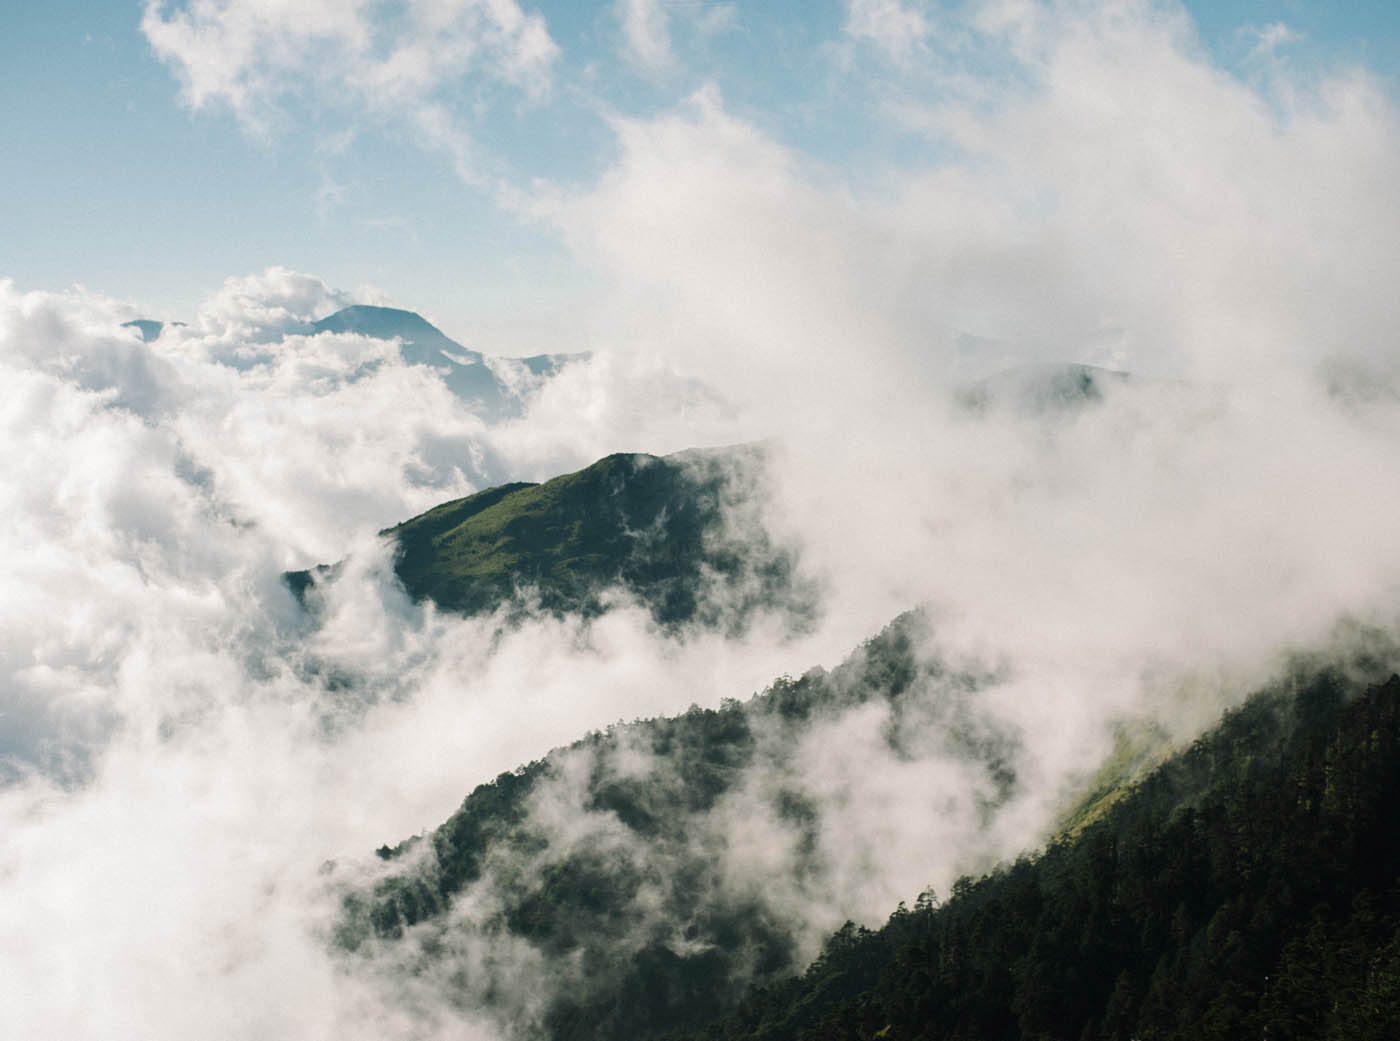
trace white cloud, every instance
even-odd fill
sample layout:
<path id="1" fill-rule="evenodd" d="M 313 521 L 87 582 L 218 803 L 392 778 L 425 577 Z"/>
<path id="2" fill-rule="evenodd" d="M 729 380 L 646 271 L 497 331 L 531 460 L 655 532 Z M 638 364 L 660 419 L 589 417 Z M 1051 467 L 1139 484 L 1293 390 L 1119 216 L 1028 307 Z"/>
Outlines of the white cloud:
<path id="1" fill-rule="evenodd" d="M 647 71 L 658 72 L 670 67 L 674 59 L 671 49 L 668 12 L 661 0 L 617 0 L 614 10 L 623 30 L 627 57 Z"/>
<path id="2" fill-rule="evenodd" d="M 0 577 L 0 870 L 15 896 L 0 912 L 0 1032 L 13 1036 L 118 1037 L 280 1037 L 473 1036 L 486 1030 L 472 1015 L 435 1006 L 420 1018 L 402 1003 L 405 980 L 350 977 L 330 957 L 325 936 L 339 905 L 319 871 L 327 859 L 344 859 L 350 872 L 369 850 L 440 822 L 474 784 L 605 723 L 709 700 L 713 687 L 745 692 L 792 665 L 779 641 L 727 644 L 717 636 L 682 645 L 656 639 L 645 612 L 621 610 L 583 635 L 571 624 L 543 621 L 512 634 L 412 606 L 393 585 L 373 531 L 480 485 L 482 461 L 520 445 L 521 470 L 567 471 L 601 438 L 585 410 L 545 410 L 554 434 L 538 425 L 491 432 L 427 371 L 402 364 L 392 346 L 352 335 L 281 335 L 351 298 L 306 275 L 274 269 L 228 282 L 190 327 L 171 327 L 150 344 L 119 324 L 133 316 L 130 306 L 87 293 L 25 293 L 0 282 L 0 375 L 8 389 L 0 414 L 0 499 L 8 517 L 0 548 L 11 565 Z M 350 556 L 346 577 L 329 590 L 324 624 L 315 627 L 296 611 L 279 577 L 283 569 Z M 613 385 L 605 371 L 569 391 L 570 400 Z M 622 404 L 613 402 L 600 425 L 622 424 Z M 663 414 L 665 381 L 649 388 Z"/>
<path id="3" fill-rule="evenodd" d="M 676 44 L 678 36 L 704 39 L 733 28 L 738 23 L 738 10 L 734 4 L 714 2 L 675 2 L 671 0 L 614 0 L 612 11 L 622 31 L 620 53 L 633 67 L 654 78 L 674 72 L 680 64 Z"/>
<path id="4" fill-rule="evenodd" d="M 564 372 L 524 422 L 488 430 L 431 379 L 364 337 L 272 335 L 349 298 L 316 279 L 279 269 L 229 282 L 193 326 L 145 344 L 119 327 L 129 307 L 86 294 L 0 294 L 0 374 L 13 390 L 0 413 L 0 491 L 11 524 L 0 551 L 17 564 L 0 589 L 6 719 L 27 718 L 8 755 L 56 771 L 36 745 L 90 751 L 66 792 L 39 776 L 0 792 L 0 867 L 14 896 L 0 913 L 0 960 L 10 966 L 0 1020 L 16 1035 L 59 1022 L 68 1037 L 185 1036 L 200 1015 L 229 1037 L 247 1033 L 240 1009 L 258 1008 L 260 1036 L 493 1036 L 477 1014 L 438 1000 L 453 969 L 474 966 L 471 986 L 501 979 L 530 1016 L 565 970 L 525 944 L 483 946 L 480 922 L 513 874 L 489 874 L 454 907 L 442 962 L 422 973 L 412 945 L 347 966 L 329 956 L 324 938 L 338 906 L 331 882 L 369 871 L 367 851 L 438 824 L 474 784 L 602 724 L 746 695 L 779 674 L 832 663 L 897 610 L 929 598 L 941 650 L 1003 668 L 974 718 L 1016 738 L 1023 791 L 985 824 L 986 774 L 943 749 L 936 702 L 917 702 L 902 721 L 878 707 L 831 719 L 782 756 L 767 757 L 692 833 L 720 856 L 713 884 L 734 895 L 758 893 L 812 952 L 826 929 L 850 917 L 876 922 L 892 903 L 1038 841 L 1064 788 L 1104 749 L 1112 722 L 1146 712 L 1188 732 L 1277 665 L 1286 648 L 1324 644 L 1340 616 L 1393 625 L 1400 566 L 1388 525 L 1400 508 L 1391 474 L 1400 431 L 1391 399 L 1334 400 L 1308 381 L 1280 375 L 1230 389 L 1146 385 L 1057 424 L 947 416 L 936 393 L 912 384 L 851 410 L 859 371 L 835 366 L 859 319 L 793 280 L 790 300 L 820 309 L 775 361 L 749 367 L 740 348 L 694 368 L 718 379 L 730 365 L 763 381 L 726 410 L 659 361 L 617 356 Z M 681 643 L 658 639 L 642 612 L 621 609 L 590 628 L 542 619 L 510 634 L 408 604 L 369 532 L 473 486 L 472 460 L 492 451 L 514 471 L 556 472 L 638 439 L 738 435 L 765 425 L 784 436 L 772 521 L 801 536 L 830 593 L 819 632 L 789 643 L 761 630 L 738 642 L 695 633 Z M 699 128 L 723 145 L 710 175 L 737 164 L 759 188 L 712 198 L 804 210 L 821 192 L 785 190 L 799 169 L 708 100 L 685 117 L 626 129 L 650 163 L 682 155 Z M 566 777 L 542 794 L 531 825 L 665 872 L 680 851 L 635 845 L 607 814 L 578 815 L 579 793 Z M 316 625 L 297 615 L 276 576 L 285 567 L 349 556 Z M 772 816 L 775 792 L 791 789 L 814 801 L 821 824 L 809 844 Z M 763 294 L 750 294 L 675 349 L 738 337 Z M 1208 694 L 1184 705 L 1177 685 L 1195 670 Z M 242 335 L 257 363 L 231 368 Z M 896 724 L 908 742 L 898 755 L 882 739 Z M 786 222 L 759 229 L 780 244 Z M 869 349 L 893 349 L 878 326 Z M 72 1001 L 78 983 L 101 1002 Z M 669 768 L 633 757 L 632 771 Z"/>
<path id="5" fill-rule="evenodd" d="M 844 32 L 853 39 L 869 41 L 882 50 L 895 62 L 903 64 L 925 50 L 927 38 L 932 30 L 928 17 L 916 6 L 903 3 L 899 0 L 847 0 Z"/>
<path id="6" fill-rule="evenodd" d="M 877 918 L 918 886 L 1038 841 L 1061 792 L 1104 747 L 1112 722 L 1146 713 L 1189 732 L 1299 647 L 1326 646 L 1346 620 L 1396 629 L 1399 426 L 1394 381 L 1397 126 L 1394 108 L 1361 77 L 1266 96 L 1209 66 L 1172 12 L 1126 2 L 1098 11 L 998 3 L 958 29 L 1012 64 L 1012 77 L 918 60 L 925 29 L 900 16 L 908 70 L 899 115 L 957 149 L 885 172 L 878 185 L 841 177 L 728 111 L 717 88 L 654 118 L 617 119 L 618 159 L 603 177 L 542 207 L 611 286 L 589 324 L 614 350 L 548 384 L 524 421 L 490 427 L 384 344 L 351 335 L 304 337 L 305 323 L 354 300 L 384 301 L 281 268 L 227 282 L 191 323 L 147 344 L 121 326 L 131 306 L 85 293 L 23 293 L 0 282 L 0 555 L 0 674 L 6 762 L 19 777 L 1 793 L 0 1032 L 16 1036 L 477 1036 L 489 1028 L 438 1003 L 390 958 L 364 976 L 341 971 L 322 942 L 336 903 L 318 869 L 440 823 L 472 785 L 600 724 L 745 695 L 776 675 L 834 661 L 896 611 L 927 599 L 942 649 L 1004 670 L 981 710 L 1021 739 L 1022 796 L 983 834 L 972 806 L 983 779 L 923 746 L 915 759 L 883 755 L 884 709 L 868 709 L 823 727 L 709 818 L 707 840 L 728 844 L 725 885 L 771 884 L 798 845 L 765 815 L 771 789 L 796 777 L 823 807 L 822 870 L 775 898 L 810 934 L 849 915 Z M 663 450 L 763 435 L 779 438 L 770 522 L 800 538 L 829 595 L 820 629 L 804 640 L 658 639 L 641 612 L 619 610 L 588 630 L 544 619 L 508 634 L 407 603 L 372 532 L 490 480 L 565 472 L 613 449 Z M 432 91 L 487 52 L 507 79 L 543 75 L 548 49 L 513 5 L 408 7 L 404 34 L 377 50 L 362 5 L 286 6 L 149 7 L 148 33 L 182 67 L 191 103 L 224 100 L 255 121 L 302 86 L 291 55 L 309 47 L 370 61 L 330 80 L 357 100 L 371 68 L 385 97 L 433 115 Z M 1187 378 L 1122 387 L 1098 407 L 1051 421 L 951 413 L 945 393 L 975 341 L 1022 360 L 1076 358 Z M 318 624 L 299 616 L 277 577 L 282 569 L 349 557 Z M 488 900 L 491 879 L 453 910 L 463 959 L 475 956 L 472 899 Z M 559 816 L 566 837 L 617 840 L 616 822 Z M 532 951 L 511 949 L 509 967 L 534 984 Z"/>
<path id="7" fill-rule="evenodd" d="M 1239 30 L 1238 34 L 1241 38 L 1252 41 L 1248 56 L 1250 61 L 1270 61 L 1275 59 L 1280 49 L 1304 39 L 1303 35 L 1282 22 L 1274 22 L 1259 26 L 1246 26 Z"/>
<path id="8" fill-rule="evenodd" d="M 826 169 L 726 110 L 717 88 L 703 90 L 675 112 L 616 122 L 621 158 L 595 185 L 557 207 L 558 219 L 583 258 L 612 273 L 631 313 L 655 316 L 656 341 L 719 368 L 747 356 L 760 395 L 777 391 L 764 376 L 811 370 L 804 357 L 847 371 L 859 387 L 863 369 L 913 368 L 944 378 L 967 334 L 1008 345 L 1025 359 L 1074 357 L 1152 372 L 1215 378 L 1316 359 L 1335 351 L 1384 354 L 1400 305 L 1386 288 L 1397 276 L 1400 221 L 1385 188 L 1400 175 L 1400 128 L 1394 108 L 1372 84 L 1350 72 L 1307 91 L 1268 84 L 1269 96 L 1207 65 L 1183 21 L 1127 7 L 1086 19 L 1036 7 L 1032 16 L 984 30 L 968 22 L 959 31 L 978 34 L 968 68 L 949 67 L 947 55 L 910 75 L 889 111 L 941 147 L 945 160 L 883 168 L 878 182 Z M 913 100 L 921 83 L 932 100 Z"/>
<path id="9" fill-rule="evenodd" d="M 1355 372 L 1384 373 L 1400 318 L 1400 222 L 1388 187 L 1400 177 L 1400 126 L 1393 104 L 1350 71 L 1309 90 L 1247 85 L 1210 66 L 1178 9 L 1127 3 L 1093 11 L 1048 5 L 992 5 L 959 26 L 968 64 L 939 59 L 908 74 L 901 112 L 943 145 L 936 160 L 883 168 L 878 182 L 826 168 L 727 110 L 717 87 L 702 90 L 673 112 L 615 122 L 620 157 L 593 186 L 551 198 L 548 209 L 582 258 L 612 276 L 609 341 L 696 375 L 736 404 L 736 432 L 781 438 L 790 450 L 791 522 L 867 623 L 923 597 L 947 598 L 948 619 L 974 643 L 1103 664 L 1117 685 L 1153 660 L 1228 662 L 1257 677 L 1280 647 L 1319 641 L 1344 612 L 1384 619 L 1400 570 L 1371 521 L 1396 507 L 1379 489 L 1394 427 L 1374 394 L 1365 417 L 1323 395 L 1314 377 L 1326 358 L 1345 356 Z M 941 397 L 949 385 L 1015 362 L 1075 360 L 1190 381 L 1191 394 L 1170 383 L 1140 387 L 1054 435 L 948 420 Z M 852 532 L 881 530 L 855 551 Z M 928 100 L 908 102 L 918 84 L 930 85 Z"/>
<path id="10" fill-rule="evenodd" d="M 382 20 L 379 6 L 364 0 L 287 3 L 277 0 L 205 0 L 179 7 L 164 0 L 147 0 L 141 26 L 153 50 L 178 73 L 185 102 L 197 110 L 213 102 L 226 103 L 249 130 L 267 134 L 283 116 L 286 106 L 307 100 L 313 108 L 345 109 L 387 119 L 407 117 L 430 147 L 449 152 L 467 180 L 480 176 L 471 156 L 470 133 L 444 106 L 443 93 L 470 78 L 507 84 L 536 99 L 549 91 L 552 66 L 559 52 L 541 16 L 527 13 L 513 0 L 413 0 L 391 19 Z"/>
<path id="11" fill-rule="evenodd" d="M 358 301 L 349 294 L 331 288 L 318 278 L 275 266 L 259 274 L 228 278 L 219 291 L 202 303 L 199 309 L 197 327 L 200 332 L 232 342 L 261 342 L 280 338 L 288 332 L 301 329 L 308 323 Z"/>

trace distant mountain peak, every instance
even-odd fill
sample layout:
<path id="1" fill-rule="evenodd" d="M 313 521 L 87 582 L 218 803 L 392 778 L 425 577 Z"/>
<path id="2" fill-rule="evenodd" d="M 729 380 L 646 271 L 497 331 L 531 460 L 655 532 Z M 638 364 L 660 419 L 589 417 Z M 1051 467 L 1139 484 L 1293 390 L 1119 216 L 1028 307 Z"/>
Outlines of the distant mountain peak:
<path id="1" fill-rule="evenodd" d="M 450 338 L 416 312 L 397 308 L 359 304 L 346 307 L 311 324 L 311 333 L 350 333 L 386 340 L 400 340 L 403 360 L 412 365 L 425 365 L 437 370 L 450 390 L 494 419 L 520 414 L 523 399 L 531 389 L 554 375 L 568 362 L 584 355 L 552 354 L 514 359 L 496 359 L 488 366 L 482 353 L 468 348 Z M 523 377 L 503 379 L 498 370 L 510 371 L 510 365 Z"/>
<path id="2" fill-rule="evenodd" d="M 348 329 L 352 327 L 392 325 L 398 327 L 414 326 L 431 329 L 441 335 L 439 330 L 416 312 L 405 309 L 363 304 L 355 304 L 343 308 L 313 323 L 318 327 L 329 329 Z"/>
<path id="3" fill-rule="evenodd" d="M 482 355 L 463 346 L 450 338 L 416 312 L 401 309 L 369 305 L 351 305 L 313 323 L 313 332 L 353 333 L 381 339 L 400 339 L 403 343 L 405 360 L 411 363 L 441 365 L 444 361 L 443 350 L 465 357 L 473 363 L 481 363 Z"/>
<path id="4" fill-rule="evenodd" d="M 163 322 L 147 319 L 137 319 L 122 323 L 122 328 L 133 328 L 141 335 L 143 342 L 152 342 L 160 336 L 164 326 Z"/>

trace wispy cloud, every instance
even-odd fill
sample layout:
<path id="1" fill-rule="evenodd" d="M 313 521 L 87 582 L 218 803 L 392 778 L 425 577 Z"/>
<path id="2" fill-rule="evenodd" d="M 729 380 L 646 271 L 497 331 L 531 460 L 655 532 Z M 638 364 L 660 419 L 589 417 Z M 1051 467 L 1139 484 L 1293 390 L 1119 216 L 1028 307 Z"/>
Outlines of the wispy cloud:
<path id="1" fill-rule="evenodd" d="M 918 6 L 898 0 L 847 0 L 844 32 L 853 39 L 872 43 L 896 63 L 905 64 L 926 49 L 926 41 L 933 28 L 930 19 Z"/>
<path id="2" fill-rule="evenodd" d="M 1247 26 L 1239 30 L 1239 37 L 1250 43 L 1248 59 L 1252 61 L 1266 61 L 1274 59 L 1280 50 L 1303 39 L 1302 35 L 1283 22 L 1273 22 L 1260 26 Z"/>
<path id="3" fill-rule="evenodd" d="M 152 48 L 180 77 L 184 101 L 196 110 L 216 102 L 228 105 L 248 130 L 265 135 L 286 118 L 287 106 L 340 109 L 387 119 L 409 118 L 430 145 L 447 151 L 467 178 L 477 176 L 469 145 L 470 133 L 442 104 L 441 93 L 468 80 L 503 83 L 537 99 L 550 90 L 551 68 L 559 53 L 541 15 L 528 13 L 512 0 L 451 0 L 442 4 L 412 3 L 388 20 L 378 6 L 367 2 L 287 4 L 265 0 L 224 0 L 180 6 L 161 0 L 148 0 L 140 25 Z"/>
<path id="4" fill-rule="evenodd" d="M 617 0 L 614 10 L 623 30 L 627 56 L 647 71 L 656 72 L 668 68 L 674 59 L 671 49 L 668 12 L 662 0 Z"/>

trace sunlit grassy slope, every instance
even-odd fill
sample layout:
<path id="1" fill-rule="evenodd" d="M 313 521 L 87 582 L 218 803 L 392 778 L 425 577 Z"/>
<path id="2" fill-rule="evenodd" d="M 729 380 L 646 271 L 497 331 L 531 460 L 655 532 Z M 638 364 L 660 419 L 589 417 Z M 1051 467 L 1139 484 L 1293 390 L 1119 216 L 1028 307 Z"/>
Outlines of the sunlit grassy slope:
<path id="1" fill-rule="evenodd" d="M 764 470 L 762 449 L 745 447 L 689 451 L 663 457 L 640 454 L 613 454 L 582 470 L 540 484 L 512 483 L 444 504 L 381 533 L 397 542 L 396 572 L 411 598 L 434 601 L 441 609 L 470 614 L 507 609 L 598 614 L 619 597 L 637 599 L 663 625 L 694 623 L 738 627 L 757 609 L 777 609 L 799 624 L 814 608 L 812 589 L 797 577 L 795 548 L 773 540 L 762 520 Z M 288 576 L 293 589 L 303 596 L 312 579 L 307 572 Z"/>

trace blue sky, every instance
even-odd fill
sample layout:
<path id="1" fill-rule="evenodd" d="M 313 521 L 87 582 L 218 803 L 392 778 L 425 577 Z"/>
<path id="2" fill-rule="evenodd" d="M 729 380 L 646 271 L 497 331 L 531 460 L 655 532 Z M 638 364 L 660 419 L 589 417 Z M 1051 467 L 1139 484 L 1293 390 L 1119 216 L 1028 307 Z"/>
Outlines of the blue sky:
<path id="1" fill-rule="evenodd" d="M 606 278 L 549 219 L 524 217 L 502 190 L 587 192 L 618 157 L 615 118 L 650 119 L 665 115 L 707 85 L 718 92 L 724 108 L 852 192 L 878 194 L 890 172 L 936 167 L 949 144 L 889 118 L 890 98 L 928 96 L 933 67 L 969 62 L 961 5 L 866 3 L 877 24 L 911 31 L 904 45 L 857 26 L 859 3 L 650 3 L 520 3 L 519 13 L 538 22 L 555 50 L 526 80 L 500 75 L 503 52 L 444 64 L 428 87 L 384 105 L 340 74 L 322 75 L 347 56 L 320 37 L 286 37 L 289 60 L 240 103 L 216 87 L 196 106 L 184 88 L 219 51 L 156 51 L 138 3 L 58 1 L 9 6 L 0 18 L 0 117 L 7 146 L 0 154 L 0 178 L 11 201 L 0 221 L 0 272 L 26 289 L 62 289 L 77 282 L 165 318 L 185 317 L 227 278 L 279 265 L 316 274 L 337 287 L 377 286 L 400 303 L 429 313 L 481 349 L 507 352 L 589 346 L 549 341 L 570 335 L 574 314 Z M 1361 65 L 1392 93 L 1400 60 L 1400 8 L 1388 3 L 1233 2 L 1125 7 L 1191 17 L 1208 63 L 1247 84 L 1259 78 L 1259 41 L 1274 33 L 1272 57 L 1297 81 Z M 471 153 L 468 170 L 412 121 L 411 109 L 437 105 Z M 405 37 L 406 5 L 356 4 L 379 49 Z M 966 64 L 987 80 L 1016 73 L 994 49 Z M 156 6 L 151 15 L 170 23 L 188 11 L 179 3 Z M 220 1 L 219 11 L 279 6 Z"/>

